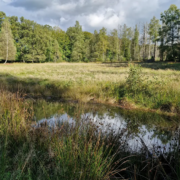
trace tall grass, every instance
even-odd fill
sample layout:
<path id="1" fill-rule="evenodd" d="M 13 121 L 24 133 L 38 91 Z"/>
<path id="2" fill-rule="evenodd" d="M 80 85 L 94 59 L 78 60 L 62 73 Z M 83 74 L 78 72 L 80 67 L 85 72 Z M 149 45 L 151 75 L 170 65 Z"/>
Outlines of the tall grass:
<path id="1" fill-rule="evenodd" d="M 33 118 L 33 110 L 32 103 L 21 98 L 17 93 L 15 94 L 1 90 L 0 103 L 0 175 L 0 179 L 29 179 L 73 179 L 98 179 L 109 179 L 113 176 L 116 169 L 114 165 L 114 160 L 116 156 L 116 152 L 112 153 L 112 149 L 108 143 L 104 144 L 104 139 L 97 127 L 91 123 L 87 122 L 80 122 L 76 121 L 75 125 L 63 124 L 58 126 L 53 130 L 51 132 L 46 123 L 41 125 L 42 126 L 34 128 L 30 125 Z"/>
<path id="2" fill-rule="evenodd" d="M 180 111 L 180 106 L 178 96 L 179 98 L 180 93 L 178 92 L 174 92 L 174 89 L 171 89 L 167 88 L 167 83 L 164 79 L 159 80 L 156 76 L 145 76 L 142 70 L 142 67 L 137 65 L 130 65 L 130 67 L 128 75 L 124 89 L 125 93 L 124 97 L 135 103 L 148 108 L 153 109 L 159 109 L 162 111 L 175 113 L 179 113 Z"/>
<path id="3" fill-rule="evenodd" d="M 72 180 L 79 179 L 83 180 L 90 179 L 96 180 L 117 178 L 118 179 L 157 179 L 180 179 L 179 172 L 179 145 L 178 143 L 175 149 L 173 144 L 172 147 L 173 151 L 169 152 L 166 156 L 162 155 L 155 157 L 151 155 L 147 158 L 147 147 L 142 148 L 142 151 L 134 153 L 126 149 L 127 145 L 128 134 L 127 130 L 119 131 L 120 132 L 114 135 L 113 131 L 105 134 L 99 127 L 99 125 L 87 118 L 81 119 L 78 113 L 76 114 L 74 122 L 71 124 L 67 122 L 62 124 L 56 124 L 54 129 L 49 128 L 48 124 L 45 122 L 34 127 L 31 123 L 34 115 L 33 102 L 25 100 L 17 93 L 13 94 L 7 91 L 1 90 L 0 103 L 0 179 L 4 180 L 15 179 L 26 180 L 43 179 L 68 179 Z M 176 141 L 179 137 L 178 133 L 176 135 Z M 127 136 L 123 136 L 125 132 Z"/>
<path id="4" fill-rule="evenodd" d="M 127 77 L 130 75 L 131 68 L 127 63 L 104 64 L 88 63 L 90 64 L 78 63 L 62 63 L 58 64 L 15 64 L 4 66 L 0 64 L 0 76 L 1 84 L 5 86 L 9 91 L 14 92 L 21 90 L 29 97 L 41 97 L 55 99 L 68 99 L 84 102 L 93 102 L 114 104 L 129 108 L 154 109 L 162 112 L 171 113 L 179 113 L 180 102 L 179 101 L 180 97 L 179 78 L 180 73 L 179 64 L 157 63 L 142 63 L 142 68 L 141 75 L 135 79 L 131 79 L 135 82 L 128 85 Z M 134 95 L 129 90 L 129 86 L 137 84 L 137 89 Z M 143 87 L 140 80 L 143 80 Z"/>

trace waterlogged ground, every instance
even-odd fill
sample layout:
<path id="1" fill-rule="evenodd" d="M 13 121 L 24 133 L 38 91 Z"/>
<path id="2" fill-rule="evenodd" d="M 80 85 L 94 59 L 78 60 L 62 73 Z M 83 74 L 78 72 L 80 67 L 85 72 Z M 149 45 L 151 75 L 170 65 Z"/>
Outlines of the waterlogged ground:
<path id="1" fill-rule="evenodd" d="M 132 152 L 141 152 L 147 151 L 147 156 L 158 156 L 161 154 L 165 154 L 169 153 L 179 147 L 179 139 L 178 139 L 180 132 L 180 122 L 178 122 L 178 117 L 172 116 L 159 115 L 151 112 L 144 112 L 135 110 L 131 111 L 123 110 L 119 108 L 92 104 L 61 103 L 53 102 L 48 102 L 40 100 L 33 103 L 35 111 L 34 118 L 34 127 L 42 126 L 43 124 L 47 124 L 51 130 L 67 122 L 72 125 L 75 125 L 76 121 L 80 119 L 83 121 L 89 121 L 95 124 L 99 127 L 99 131 L 107 135 L 112 134 L 115 136 L 120 135 L 120 140 L 123 144 L 125 151 Z"/>

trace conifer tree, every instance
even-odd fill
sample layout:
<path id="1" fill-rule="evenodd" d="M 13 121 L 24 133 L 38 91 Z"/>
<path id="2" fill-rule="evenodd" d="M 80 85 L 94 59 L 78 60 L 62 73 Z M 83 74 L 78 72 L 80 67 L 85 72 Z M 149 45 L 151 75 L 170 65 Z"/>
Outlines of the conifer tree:
<path id="1" fill-rule="evenodd" d="M 1 30 L 0 35 L 0 57 L 5 60 L 5 62 L 6 64 L 8 60 L 13 60 L 13 61 L 15 60 L 16 52 L 16 48 L 14 44 L 14 40 L 11 30 L 10 24 L 8 18 L 7 18 L 3 21 Z"/>

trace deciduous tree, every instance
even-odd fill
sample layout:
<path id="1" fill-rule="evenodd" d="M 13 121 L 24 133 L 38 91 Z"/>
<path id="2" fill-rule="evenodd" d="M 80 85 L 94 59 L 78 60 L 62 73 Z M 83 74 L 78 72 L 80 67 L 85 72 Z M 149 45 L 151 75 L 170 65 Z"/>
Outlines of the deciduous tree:
<path id="1" fill-rule="evenodd" d="M 16 52 L 16 48 L 14 43 L 14 39 L 12 34 L 10 25 L 9 20 L 7 17 L 4 21 L 3 21 L 1 30 L 0 35 L 0 57 L 5 60 L 5 62 L 6 64 L 8 60 L 12 60 L 13 61 L 15 60 Z"/>

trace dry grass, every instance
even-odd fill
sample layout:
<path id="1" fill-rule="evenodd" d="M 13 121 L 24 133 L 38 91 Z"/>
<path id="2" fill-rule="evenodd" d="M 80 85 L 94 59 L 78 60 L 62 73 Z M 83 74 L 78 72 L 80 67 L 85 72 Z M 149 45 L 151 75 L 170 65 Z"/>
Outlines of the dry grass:
<path id="1" fill-rule="evenodd" d="M 48 63 L 44 64 L 18 64 L 4 65 L 0 65 L 0 73 L 6 73 L 17 77 L 24 78 L 34 78 L 47 79 L 53 81 L 72 81 L 76 83 L 83 81 L 88 83 L 91 82 L 91 83 L 96 82 L 106 82 L 104 81 L 119 82 L 125 80 L 126 75 L 127 75 L 128 68 L 121 68 L 107 67 L 106 65 L 93 63 L 91 64 L 81 63 L 63 63 L 57 64 L 51 63 Z"/>
<path id="2" fill-rule="evenodd" d="M 120 83 L 125 81 L 129 68 L 128 69 L 128 64 L 119 64 L 122 66 L 108 64 L 86 63 L 61 63 L 57 64 L 51 63 L 46 63 L 44 64 L 16 64 L 0 65 L 0 73 L 9 74 L 16 77 L 23 78 L 37 78 L 46 80 L 57 81 L 71 81 L 77 83 L 83 81 L 88 84 L 88 83 L 101 82 L 113 82 L 117 83 L 118 82 Z M 143 71 L 145 75 L 150 75 L 148 76 L 154 75 L 160 78 L 161 79 L 166 79 L 172 83 L 177 83 L 177 81 L 180 81 L 180 71 L 168 69 L 168 66 L 167 69 L 160 69 L 156 70 L 148 68 L 143 68 Z"/>
<path id="3" fill-rule="evenodd" d="M 92 101 L 107 103 L 118 103 L 119 99 L 124 98 L 130 102 L 135 104 L 139 104 L 142 108 L 145 104 L 145 106 L 151 108 L 156 108 L 155 106 L 137 102 L 140 100 L 135 100 L 126 96 L 120 97 L 119 92 L 120 87 L 124 87 L 126 84 L 126 79 L 128 75 L 129 68 L 127 63 L 102 64 L 100 63 L 61 63 L 57 64 L 53 63 L 47 63 L 43 64 L 14 64 L 0 65 L 0 77 L 1 83 L 11 87 L 15 92 L 17 89 L 21 89 L 28 93 L 33 95 L 44 96 L 54 96 L 57 98 L 63 98 L 77 100 L 85 102 Z M 144 76 L 148 76 L 150 80 L 154 80 L 154 76 L 160 81 L 164 83 L 163 87 L 158 87 L 160 88 L 156 90 L 166 92 L 166 94 L 170 94 L 170 93 L 174 95 L 174 99 L 173 103 L 177 105 L 179 104 L 180 88 L 179 84 L 180 80 L 180 64 L 176 63 L 153 63 L 141 63 L 143 68 L 143 72 Z"/>

